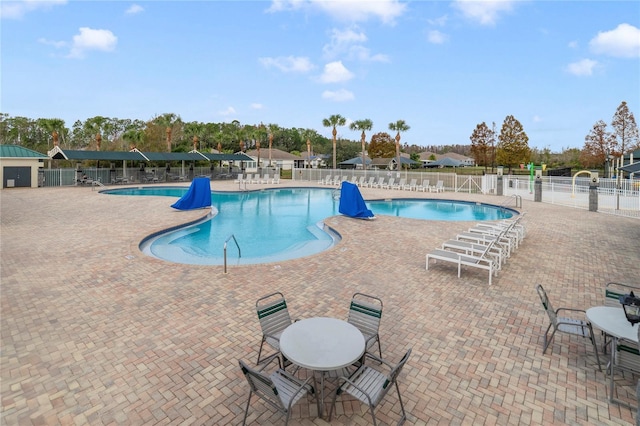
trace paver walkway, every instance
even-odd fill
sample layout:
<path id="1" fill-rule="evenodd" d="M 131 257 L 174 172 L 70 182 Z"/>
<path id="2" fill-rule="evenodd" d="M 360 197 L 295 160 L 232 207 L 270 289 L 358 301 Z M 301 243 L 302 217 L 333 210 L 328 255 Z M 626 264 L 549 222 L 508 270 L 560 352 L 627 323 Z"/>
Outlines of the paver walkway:
<path id="1" fill-rule="evenodd" d="M 556 305 L 586 308 L 603 303 L 603 288 L 606 281 L 640 282 L 640 221 L 540 203 L 525 202 L 527 237 L 489 288 L 486 270 L 465 269 L 460 280 L 453 265 L 439 264 L 425 271 L 425 253 L 473 224 L 379 217 L 371 222 L 336 216 L 326 221 L 344 237 L 337 246 L 316 256 L 278 263 L 230 268 L 225 276 L 221 267 L 178 265 L 150 258 L 138 251 L 139 240 L 152 233 L 201 216 L 203 212 L 176 212 L 166 198 L 106 196 L 88 188 L 3 189 L 0 193 L 1 290 L 0 415 L 2 424 L 172 424 L 215 425 L 240 424 L 249 389 L 238 367 L 238 357 L 254 364 L 261 335 L 254 305 L 258 296 L 277 290 L 284 292 L 293 317 L 329 316 L 346 318 L 349 301 L 355 291 L 378 295 L 384 302 L 381 336 L 384 356 L 395 363 L 410 346 L 414 351 L 399 380 L 410 424 L 626 424 L 634 421 L 634 412 L 608 404 L 605 376 L 597 370 L 589 343 L 561 334 L 546 355 L 542 355 L 542 334 L 548 323 L 534 288 L 542 282 Z M 353 400 L 341 399 L 332 425 L 371 424 L 366 408 Z M 250 424 L 281 424 L 282 416 L 255 399 L 250 408 Z M 473 200 L 501 204 L 502 197 L 444 193 L 413 193 L 411 197 Z M 316 418 L 314 403 L 303 404 L 293 413 L 293 424 L 324 425 L 326 421 Z M 383 422 L 394 424 L 400 416 L 396 395 L 389 394 L 377 413 Z M 620 377 L 620 398 L 635 402 L 634 377 Z M 408 192 L 362 189 L 365 198 L 409 197 Z M 234 190 L 237 184 L 212 182 L 213 189 Z"/>

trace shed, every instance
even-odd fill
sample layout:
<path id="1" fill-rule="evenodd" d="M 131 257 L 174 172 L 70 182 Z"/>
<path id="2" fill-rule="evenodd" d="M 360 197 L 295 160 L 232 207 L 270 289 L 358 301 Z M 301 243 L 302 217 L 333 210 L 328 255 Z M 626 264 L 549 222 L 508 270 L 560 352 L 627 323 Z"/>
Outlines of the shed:
<path id="1" fill-rule="evenodd" d="M 44 177 L 44 173 L 38 173 L 44 166 L 44 160 L 50 158 L 46 155 L 23 147 L 18 145 L 0 145 L 0 178 L 2 182 L 2 188 L 23 187 L 30 187 L 35 188 L 42 185 Z"/>

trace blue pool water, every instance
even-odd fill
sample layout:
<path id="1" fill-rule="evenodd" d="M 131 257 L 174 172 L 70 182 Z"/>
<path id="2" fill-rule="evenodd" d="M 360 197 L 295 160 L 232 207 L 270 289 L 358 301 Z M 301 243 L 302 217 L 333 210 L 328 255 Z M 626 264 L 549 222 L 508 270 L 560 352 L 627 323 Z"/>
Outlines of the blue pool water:
<path id="1" fill-rule="evenodd" d="M 279 189 L 245 192 L 212 192 L 213 218 L 148 238 L 139 247 L 146 254 L 172 262 L 187 264 L 221 265 L 225 262 L 223 246 L 227 243 L 227 263 L 231 265 L 276 262 L 316 254 L 333 246 L 340 237 L 324 226 L 323 219 L 339 214 L 339 193 L 332 189 L 310 188 L 284 188 Z M 444 200 L 403 199 L 367 201 L 367 206 L 377 215 L 386 215 L 425 220 L 470 221 L 497 220 L 510 217 L 515 212 L 484 204 Z M 189 188 L 169 187 L 142 187 L 102 191 L 106 194 L 181 197 Z M 173 203 L 173 198 L 166 206 Z"/>

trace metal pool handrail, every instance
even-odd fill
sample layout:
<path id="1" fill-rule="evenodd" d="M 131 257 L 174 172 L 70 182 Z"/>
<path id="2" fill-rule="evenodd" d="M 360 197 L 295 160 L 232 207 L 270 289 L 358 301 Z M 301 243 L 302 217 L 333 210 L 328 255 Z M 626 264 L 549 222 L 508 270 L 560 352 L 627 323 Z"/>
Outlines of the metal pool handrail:
<path id="1" fill-rule="evenodd" d="M 225 240 L 224 247 L 224 272 L 226 275 L 227 271 L 227 244 L 231 238 L 232 239 L 233 239 L 238 249 L 239 257 L 241 257 L 241 250 L 237 241 L 233 233 Z"/>

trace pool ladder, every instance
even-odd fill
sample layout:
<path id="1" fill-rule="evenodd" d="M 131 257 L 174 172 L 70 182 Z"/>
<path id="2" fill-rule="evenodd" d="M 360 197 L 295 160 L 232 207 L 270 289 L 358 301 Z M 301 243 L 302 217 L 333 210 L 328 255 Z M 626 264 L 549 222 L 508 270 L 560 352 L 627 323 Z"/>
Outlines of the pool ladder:
<path id="1" fill-rule="evenodd" d="M 235 234 L 231 234 L 225 241 L 224 246 L 224 274 L 227 274 L 227 244 L 232 238 L 235 243 L 238 249 L 239 257 L 241 257 L 241 251 L 238 243 L 234 235 Z"/>

